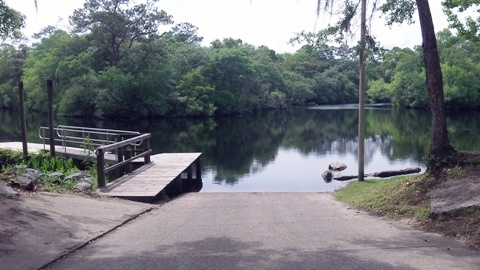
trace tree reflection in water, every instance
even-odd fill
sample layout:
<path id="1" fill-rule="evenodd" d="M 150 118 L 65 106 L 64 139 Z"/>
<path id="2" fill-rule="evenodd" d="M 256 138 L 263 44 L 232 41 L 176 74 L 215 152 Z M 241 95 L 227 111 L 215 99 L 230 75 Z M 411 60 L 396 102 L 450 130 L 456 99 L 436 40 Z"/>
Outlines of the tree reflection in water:
<path id="1" fill-rule="evenodd" d="M 328 185 L 323 181 L 321 175 L 331 162 L 340 161 L 350 166 L 342 174 L 356 174 L 358 161 L 357 131 L 358 119 L 356 107 L 335 106 L 312 109 L 299 108 L 277 111 L 264 111 L 246 116 L 207 118 L 183 118 L 134 121 L 120 120 L 97 120 L 73 118 L 59 118 L 55 120 L 56 124 L 61 124 L 118 129 L 134 130 L 152 133 L 152 148 L 154 153 L 169 152 L 203 152 L 202 166 L 203 178 L 202 192 L 215 191 L 329 191 L 347 184 L 333 181 Z M 429 110 L 411 110 L 370 108 L 366 113 L 366 146 L 365 173 L 416 166 L 424 168 L 423 159 L 428 149 L 431 118 Z M 448 122 L 451 141 L 458 150 L 480 150 L 480 125 L 478 112 L 450 112 Z M 20 133 L 18 114 L 0 111 L 0 141 L 17 141 Z M 46 125 L 47 116 L 30 114 L 27 120 L 29 141 L 38 141 L 37 131 L 39 126 Z"/>

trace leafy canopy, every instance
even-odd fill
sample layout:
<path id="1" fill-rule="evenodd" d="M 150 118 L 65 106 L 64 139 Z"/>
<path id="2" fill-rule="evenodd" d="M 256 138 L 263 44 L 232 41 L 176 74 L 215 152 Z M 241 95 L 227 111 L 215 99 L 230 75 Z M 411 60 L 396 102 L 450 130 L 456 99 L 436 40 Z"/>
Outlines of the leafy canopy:
<path id="1" fill-rule="evenodd" d="M 20 30 L 25 26 L 25 16 L 19 12 L 7 6 L 3 0 L 0 0 L 0 39 L 13 38 L 20 38 L 21 34 Z"/>

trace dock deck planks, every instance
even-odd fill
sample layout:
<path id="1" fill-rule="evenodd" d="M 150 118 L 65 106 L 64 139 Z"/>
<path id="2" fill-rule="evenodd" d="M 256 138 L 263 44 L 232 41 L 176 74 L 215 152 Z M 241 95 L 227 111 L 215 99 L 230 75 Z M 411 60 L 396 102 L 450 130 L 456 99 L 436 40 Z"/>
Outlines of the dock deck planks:
<path id="1" fill-rule="evenodd" d="M 190 167 L 198 162 L 201 155 L 201 153 L 164 153 L 151 156 L 151 163 L 144 165 L 136 170 L 113 181 L 105 187 L 98 190 L 97 193 L 104 195 L 116 197 L 154 197 L 160 193 L 164 188 L 178 177 Z"/>
<path id="2" fill-rule="evenodd" d="M 71 147 L 66 147 L 55 145 L 55 152 L 56 156 L 68 158 L 70 157 L 79 160 L 83 160 L 89 155 L 92 160 L 96 160 L 95 150 L 91 150 L 90 153 L 84 149 Z M 17 151 L 22 151 L 23 147 L 22 142 L 0 142 L 0 148 L 5 148 Z M 27 145 L 29 152 L 38 152 L 42 150 L 50 151 L 49 145 L 45 144 L 35 143 L 28 143 Z M 105 162 L 109 164 L 113 164 L 117 162 L 116 155 L 112 154 L 105 154 Z"/>

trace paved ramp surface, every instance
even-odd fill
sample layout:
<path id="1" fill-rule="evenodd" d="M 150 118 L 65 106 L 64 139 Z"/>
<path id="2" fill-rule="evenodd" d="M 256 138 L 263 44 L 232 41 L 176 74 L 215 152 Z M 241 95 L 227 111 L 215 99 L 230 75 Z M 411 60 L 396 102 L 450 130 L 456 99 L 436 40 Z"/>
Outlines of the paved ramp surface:
<path id="1" fill-rule="evenodd" d="M 403 225 L 397 225 L 352 209 L 337 201 L 328 193 L 191 193 L 176 199 L 148 213 L 50 266 L 49 269 L 451 269 L 480 269 L 480 254 L 469 250 L 456 241 L 410 229 Z"/>

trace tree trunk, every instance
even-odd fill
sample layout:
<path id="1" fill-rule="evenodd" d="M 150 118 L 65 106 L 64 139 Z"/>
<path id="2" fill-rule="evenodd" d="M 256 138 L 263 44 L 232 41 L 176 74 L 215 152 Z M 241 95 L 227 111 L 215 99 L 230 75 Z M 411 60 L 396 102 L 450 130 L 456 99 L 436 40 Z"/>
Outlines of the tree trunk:
<path id="1" fill-rule="evenodd" d="M 436 40 L 434 28 L 428 0 L 416 0 L 421 28 L 423 44 L 422 45 L 424 57 L 424 61 L 426 70 L 426 83 L 429 94 L 429 101 L 432 113 L 431 143 L 427 165 L 430 173 L 434 173 L 441 167 L 444 162 L 448 162 L 450 157 L 455 151 L 449 142 L 448 135 L 444 102 L 443 81 L 438 50 Z"/>

